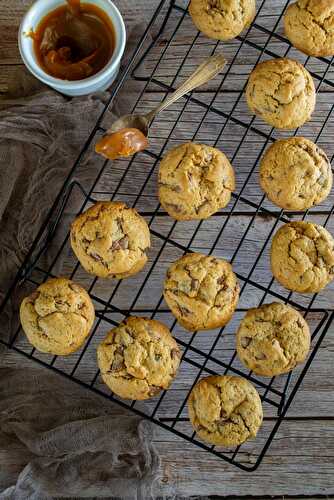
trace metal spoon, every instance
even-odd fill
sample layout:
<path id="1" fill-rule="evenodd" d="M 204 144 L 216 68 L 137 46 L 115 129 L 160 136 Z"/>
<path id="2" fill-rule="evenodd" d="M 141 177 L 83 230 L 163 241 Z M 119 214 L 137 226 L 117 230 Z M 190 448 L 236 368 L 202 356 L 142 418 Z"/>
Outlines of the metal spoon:
<path id="1" fill-rule="evenodd" d="M 161 111 L 165 109 L 184 95 L 207 82 L 213 78 L 224 68 L 226 61 L 223 55 L 219 54 L 210 57 L 198 67 L 195 71 L 181 86 L 154 109 L 145 115 L 135 114 L 124 115 L 115 121 L 112 126 L 108 129 L 107 134 L 111 134 L 123 128 L 135 128 L 141 130 L 146 137 L 148 134 L 148 130 L 151 122 L 156 115 Z"/>

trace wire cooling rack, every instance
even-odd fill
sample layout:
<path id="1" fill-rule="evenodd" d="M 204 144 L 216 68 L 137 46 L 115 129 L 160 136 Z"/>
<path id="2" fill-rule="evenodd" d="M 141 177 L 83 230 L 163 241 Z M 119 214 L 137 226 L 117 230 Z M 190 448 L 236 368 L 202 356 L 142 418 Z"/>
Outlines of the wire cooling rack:
<path id="1" fill-rule="evenodd" d="M 162 0 L 159 5 L 134 54 L 115 87 L 108 103 L 83 147 L 64 184 L 23 265 L 19 271 L 1 306 L 2 315 L 22 285 L 32 288 L 60 272 L 88 288 L 95 306 L 97 319 L 87 343 L 80 351 L 67 358 L 44 355 L 31 348 L 19 326 L 10 339 L 1 342 L 24 356 L 129 409 L 207 451 L 247 471 L 255 470 L 263 458 L 297 391 L 333 319 L 331 285 L 319 295 L 303 295 L 287 292 L 270 275 L 269 252 L 271 237 L 282 224 L 293 219 L 305 219 L 320 223 L 332 230 L 333 194 L 321 205 L 304 213 L 279 211 L 265 199 L 258 185 L 258 163 L 266 147 L 278 137 L 287 137 L 299 133 L 317 142 L 333 157 L 333 105 L 329 104 L 328 95 L 334 88 L 332 61 L 326 58 L 309 58 L 294 50 L 282 34 L 282 16 L 288 2 L 277 0 L 257 1 L 257 16 L 251 27 L 235 40 L 224 44 L 209 40 L 196 31 L 187 12 L 187 2 Z M 101 381 L 96 362 L 96 348 L 108 330 L 130 314 L 147 316 L 161 320 L 170 327 L 183 352 L 179 373 L 170 390 L 149 401 L 141 402 L 119 400 Z M 69 220 L 66 214 L 74 205 L 73 217 L 101 198 L 122 200 L 139 210 L 149 224 L 152 236 L 152 246 L 149 262 L 141 273 L 127 280 L 109 282 L 88 276 L 79 265 L 70 249 L 68 236 Z M 237 188 L 228 207 L 206 221 L 194 222 L 175 222 L 161 210 L 156 194 L 158 163 L 165 151 L 188 139 L 219 147 L 228 155 L 234 166 L 237 178 Z M 161 292 L 165 271 L 170 263 L 188 251 L 198 251 L 223 257 L 232 263 L 241 287 L 239 306 L 231 322 L 224 329 L 193 334 L 186 332 L 177 324 L 163 300 Z M 94 182 L 87 187 L 74 180 L 87 156 L 92 153 L 95 143 L 108 126 L 107 110 L 119 90 L 135 81 L 138 89 L 131 111 L 148 111 L 186 78 L 203 59 L 216 52 L 223 51 L 229 63 L 223 73 L 207 86 L 189 94 L 153 121 L 150 137 L 150 149 L 128 160 L 108 162 L 95 157 L 99 170 Z M 248 308 L 274 301 L 281 301 L 301 310 L 309 323 L 312 333 L 312 349 L 305 365 L 291 374 L 270 379 L 260 378 L 245 369 L 236 358 L 234 337 L 239 321 Z M 249 379 L 259 391 L 264 407 L 265 421 L 256 439 L 234 449 L 209 446 L 197 439 L 188 419 L 186 403 L 189 392 L 202 375 L 226 373 L 241 375 Z M 317 88 L 317 108 L 310 122 L 299 132 L 282 132 L 271 128 L 248 112 L 244 97 L 244 90 L 250 71 L 262 60 L 281 56 L 289 56 L 302 62 L 312 74 Z M 148 48 L 143 49 L 149 33 L 156 33 Z"/>

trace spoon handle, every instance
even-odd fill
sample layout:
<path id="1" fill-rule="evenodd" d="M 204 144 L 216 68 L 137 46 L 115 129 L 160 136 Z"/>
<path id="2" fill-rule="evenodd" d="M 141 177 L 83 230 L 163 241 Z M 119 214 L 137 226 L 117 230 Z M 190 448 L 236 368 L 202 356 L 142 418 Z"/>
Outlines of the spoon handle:
<path id="1" fill-rule="evenodd" d="M 192 75 L 173 93 L 169 96 L 158 106 L 146 115 L 146 118 L 150 121 L 160 112 L 176 101 L 184 95 L 207 82 L 213 78 L 224 68 L 226 61 L 222 54 L 218 54 L 210 57 L 198 67 Z"/>

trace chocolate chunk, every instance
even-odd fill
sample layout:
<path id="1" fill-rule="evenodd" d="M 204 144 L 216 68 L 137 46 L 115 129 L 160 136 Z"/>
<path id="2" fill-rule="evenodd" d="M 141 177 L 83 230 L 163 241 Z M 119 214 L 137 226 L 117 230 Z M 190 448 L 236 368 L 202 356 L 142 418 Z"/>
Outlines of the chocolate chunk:
<path id="1" fill-rule="evenodd" d="M 173 210 L 178 213 L 181 213 L 182 212 L 182 208 L 179 205 L 170 203 L 165 203 L 165 206 Z"/>
<path id="2" fill-rule="evenodd" d="M 187 316 L 187 315 L 191 314 L 191 311 L 185 307 L 184 306 L 180 306 L 178 303 L 177 306 L 181 315 Z"/>
<path id="3" fill-rule="evenodd" d="M 111 367 L 111 371 L 115 372 L 120 371 L 124 369 L 125 369 L 125 365 L 122 358 L 120 359 L 114 359 L 114 360 Z"/>
<path id="4" fill-rule="evenodd" d="M 199 213 L 202 208 L 208 204 L 208 200 L 206 199 L 205 201 L 201 203 L 198 207 L 195 208 L 196 213 Z"/>
<path id="5" fill-rule="evenodd" d="M 150 337 L 155 340 L 159 342 L 161 338 L 158 332 L 153 330 L 150 326 L 147 326 L 147 330 L 146 330 Z"/>
<path id="6" fill-rule="evenodd" d="M 153 386 L 151 386 L 150 389 L 149 394 L 150 396 L 154 396 L 158 394 L 159 394 L 160 390 L 161 392 L 161 387 Z"/>
<path id="7" fill-rule="evenodd" d="M 197 432 L 201 431 L 205 430 L 204 431 L 206 430 L 205 427 L 199 424 L 197 424 L 193 427 L 195 427 L 195 429 Z"/>
<path id="8" fill-rule="evenodd" d="M 155 356 L 155 361 L 159 362 L 161 360 L 162 356 L 161 354 L 156 353 Z"/>
<path id="9" fill-rule="evenodd" d="M 221 426 L 226 425 L 229 423 L 231 423 L 231 420 L 227 418 L 226 419 L 224 418 L 216 421 L 217 425 Z"/>
<path id="10" fill-rule="evenodd" d="M 228 415 L 226 411 L 222 408 L 221 407 L 220 416 L 221 420 L 226 420 Z"/>
<path id="11" fill-rule="evenodd" d="M 128 335 L 132 338 L 134 337 L 132 330 L 130 328 L 126 327 L 125 330 Z"/>
<path id="12" fill-rule="evenodd" d="M 175 348 L 171 349 L 171 358 L 173 359 L 177 358 L 180 358 L 181 354 L 178 348 Z"/>
<path id="13" fill-rule="evenodd" d="M 217 279 L 217 284 L 220 285 L 225 285 L 223 289 L 226 289 L 227 287 L 226 281 L 226 277 L 225 276 L 221 276 L 221 277 Z"/>
<path id="14" fill-rule="evenodd" d="M 196 279 L 192 279 L 191 282 L 191 288 L 192 290 L 196 290 L 198 286 L 199 282 L 200 281 Z"/>
<path id="15" fill-rule="evenodd" d="M 116 224 L 117 224 L 119 229 L 122 231 L 123 231 L 122 226 L 122 222 L 123 222 L 121 218 L 119 217 L 117 218 L 116 219 Z"/>
<path id="16" fill-rule="evenodd" d="M 210 163 L 211 162 L 213 158 L 213 154 L 210 152 L 206 152 L 205 157 L 204 159 L 206 160 L 204 161 Z"/>
<path id="17" fill-rule="evenodd" d="M 38 291 L 36 291 L 32 293 L 29 298 L 29 302 L 33 303 L 37 300 L 40 295 L 40 292 Z"/>
<path id="18" fill-rule="evenodd" d="M 96 253 L 91 253 L 90 256 L 92 258 L 96 261 L 103 263 L 103 258 L 99 255 Z"/>
<path id="19" fill-rule="evenodd" d="M 247 348 L 250 343 L 251 343 L 252 339 L 253 338 L 247 337 L 242 337 L 241 342 L 241 344 L 243 348 Z"/>
<path id="20" fill-rule="evenodd" d="M 125 235 L 125 236 L 118 240 L 112 243 L 111 250 L 113 251 L 123 249 L 128 249 L 129 245 L 129 240 L 128 236 Z"/>

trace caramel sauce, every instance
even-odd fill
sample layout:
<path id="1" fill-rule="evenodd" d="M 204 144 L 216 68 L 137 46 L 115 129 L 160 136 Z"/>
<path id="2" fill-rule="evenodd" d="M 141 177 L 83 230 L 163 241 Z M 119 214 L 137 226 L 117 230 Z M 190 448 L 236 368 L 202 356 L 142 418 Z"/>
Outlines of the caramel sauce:
<path id="1" fill-rule="evenodd" d="M 114 133 L 105 135 L 96 145 L 95 148 L 96 153 L 101 155 L 108 159 L 116 159 L 120 157 L 127 157 L 145 149 L 148 147 L 148 139 L 141 131 L 135 128 L 124 128 Z"/>
<path id="2" fill-rule="evenodd" d="M 78 0 L 67 0 L 67 5 L 63 5 L 52 11 L 42 19 L 36 30 L 29 34 L 33 39 L 35 53 L 40 66 L 47 73 L 55 77 L 65 80 L 81 80 L 98 73 L 109 62 L 115 47 L 115 37 L 113 25 L 107 14 L 97 6 L 87 3 L 82 3 Z"/>

